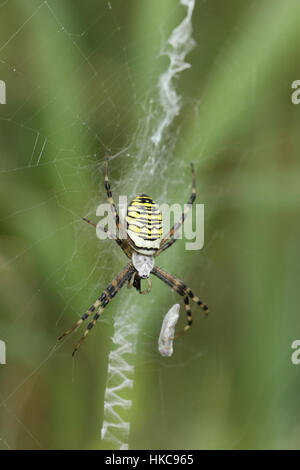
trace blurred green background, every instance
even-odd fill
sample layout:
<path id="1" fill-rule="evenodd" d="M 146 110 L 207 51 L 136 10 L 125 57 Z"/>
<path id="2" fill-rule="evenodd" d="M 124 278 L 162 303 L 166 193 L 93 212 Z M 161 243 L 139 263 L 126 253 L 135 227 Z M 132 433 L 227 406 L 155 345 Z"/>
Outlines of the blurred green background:
<path id="1" fill-rule="evenodd" d="M 151 298 L 124 289 L 111 304 L 73 362 L 71 353 L 80 333 L 74 334 L 56 350 L 56 338 L 86 310 L 127 260 L 109 241 L 99 242 L 92 228 L 80 220 L 87 213 L 94 219 L 97 205 L 106 200 L 103 188 L 105 150 L 109 148 L 116 157 L 111 162 L 111 181 L 114 194 L 134 195 L 131 188 L 142 172 L 145 155 L 136 160 L 137 149 L 149 151 L 137 129 L 143 129 L 151 112 L 150 101 L 154 100 L 154 123 L 159 117 L 157 85 L 159 75 L 168 65 L 168 59 L 159 55 L 161 47 L 186 13 L 176 0 L 84 1 L 72 0 L 1 0 L 0 5 L 0 79 L 7 83 L 7 105 L 0 105 L 0 150 L 1 154 L 0 337 L 7 345 L 7 365 L 0 365 L 0 449 L 95 449 L 108 448 L 100 439 L 108 356 L 113 332 L 113 317 L 128 297 L 143 320 L 138 339 L 131 419 L 130 449 L 227 449 L 300 448 L 300 366 L 291 364 L 292 342 L 300 338 L 299 305 L 300 258 L 298 245 L 300 233 L 299 204 L 300 107 L 291 103 L 291 82 L 300 78 L 299 61 L 300 2 L 296 0 L 223 1 L 219 0 L 197 1 L 193 17 L 193 36 L 197 44 L 186 60 L 193 66 L 182 74 L 175 84 L 184 101 L 182 109 L 171 130 L 163 154 L 166 159 L 152 176 L 143 174 L 141 192 L 148 192 L 159 202 L 186 203 L 190 193 L 190 160 L 195 162 L 199 203 L 205 203 L 205 245 L 203 251 L 186 251 L 184 241 L 179 241 L 158 260 L 160 265 L 185 281 L 210 307 L 210 318 L 205 322 L 197 306 L 193 307 L 194 324 L 190 332 L 176 342 L 173 358 L 162 358 L 156 348 L 162 317 L 178 298 L 168 287 L 154 279 Z"/>

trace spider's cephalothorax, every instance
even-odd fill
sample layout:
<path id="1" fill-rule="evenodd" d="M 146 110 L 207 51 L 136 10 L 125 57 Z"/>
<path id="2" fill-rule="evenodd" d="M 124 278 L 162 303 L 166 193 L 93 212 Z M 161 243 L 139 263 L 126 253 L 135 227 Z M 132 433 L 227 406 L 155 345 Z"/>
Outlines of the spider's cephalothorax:
<path id="1" fill-rule="evenodd" d="M 160 246 L 160 242 L 162 235 L 162 216 L 157 203 L 149 196 L 143 194 L 137 197 L 129 204 L 126 217 L 127 227 L 127 235 L 129 244 L 137 253 L 148 256 L 154 255 L 158 250 Z"/>
<path id="2" fill-rule="evenodd" d="M 192 315 L 189 303 L 190 299 L 202 308 L 207 315 L 208 308 L 199 298 L 193 294 L 192 290 L 181 281 L 166 271 L 154 265 L 154 259 L 176 242 L 175 233 L 183 223 L 196 197 L 194 169 L 191 163 L 193 184 L 192 193 L 179 221 L 174 225 L 166 236 L 162 240 L 162 217 L 158 207 L 151 197 L 143 194 L 135 198 L 129 205 L 126 218 L 127 226 L 127 239 L 122 239 L 86 218 L 84 220 L 94 226 L 106 232 L 109 238 L 114 240 L 130 260 L 123 269 L 107 287 L 93 304 L 70 329 L 65 332 L 59 339 L 63 338 L 76 328 L 84 321 L 92 315 L 91 319 L 81 339 L 74 350 L 73 356 L 81 344 L 95 324 L 106 306 L 127 282 L 129 287 L 134 286 L 139 293 L 144 294 L 150 292 L 151 288 L 150 274 L 154 275 L 183 297 L 187 316 L 187 324 L 176 337 L 189 329 L 192 323 Z M 123 233 L 117 209 L 113 200 L 108 177 L 108 165 L 109 157 L 106 157 L 105 187 L 118 232 Z M 141 279 L 148 279 L 148 289 L 141 291 Z"/>
<path id="3" fill-rule="evenodd" d="M 144 279 L 149 278 L 150 274 L 154 267 L 154 257 L 152 256 L 146 256 L 142 254 L 136 253 L 138 252 L 133 252 L 132 257 L 132 262 L 140 278 Z"/>

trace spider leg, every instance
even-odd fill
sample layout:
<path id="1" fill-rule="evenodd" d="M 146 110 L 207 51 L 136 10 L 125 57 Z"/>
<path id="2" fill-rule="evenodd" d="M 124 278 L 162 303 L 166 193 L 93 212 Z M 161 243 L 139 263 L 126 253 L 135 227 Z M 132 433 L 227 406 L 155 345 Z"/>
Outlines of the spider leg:
<path id="1" fill-rule="evenodd" d="M 150 277 L 148 278 L 147 279 L 148 285 L 147 289 L 146 289 L 142 291 L 141 288 L 141 279 L 137 274 L 137 272 L 134 272 L 131 278 L 128 282 L 128 286 L 126 287 L 130 288 L 133 286 L 135 287 L 140 294 L 147 294 L 151 291 L 152 287 L 152 285 Z"/>
<path id="2" fill-rule="evenodd" d="M 192 324 L 192 315 L 191 308 L 189 303 L 189 299 L 188 295 L 184 295 L 184 301 L 187 319 L 187 323 L 185 327 L 176 335 L 175 335 L 174 339 L 178 338 L 179 337 L 187 331 L 189 330 Z"/>
<path id="3" fill-rule="evenodd" d="M 156 253 L 155 252 L 154 257 L 157 257 L 159 255 L 168 248 L 174 244 L 177 239 L 175 238 L 171 238 L 171 239 L 167 241 L 164 245 L 160 247 Z"/>
<path id="4" fill-rule="evenodd" d="M 182 215 L 179 221 L 174 225 L 166 236 L 162 239 L 160 243 L 160 247 L 164 249 L 158 251 L 155 256 L 156 256 L 169 247 L 177 240 L 175 237 L 173 242 L 164 247 L 163 245 L 168 241 L 173 238 L 174 235 L 184 222 L 188 213 L 192 207 L 192 205 L 194 202 L 196 198 L 196 192 L 195 177 L 194 166 L 192 162 L 191 161 L 192 181 L 192 193 L 187 204 L 187 206 L 182 214 Z"/>
<path id="5" fill-rule="evenodd" d="M 140 294 L 146 294 L 150 293 L 151 289 L 152 289 L 152 285 L 150 277 L 148 277 L 147 279 L 148 287 L 144 290 L 139 289 L 141 290 L 139 290 Z"/>
<path id="6" fill-rule="evenodd" d="M 132 276 L 131 277 L 128 281 L 128 286 L 127 284 L 128 289 L 132 288 L 133 286 L 136 282 L 136 277 L 135 279 L 136 273 L 137 272 L 133 272 Z M 135 284 L 135 286 L 137 289 L 138 291 L 138 288 Z"/>
<path id="7" fill-rule="evenodd" d="M 118 213 L 113 199 L 108 176 L 108 170 L 109 156 L 106 157 L 106 162 L 105 181 L 105 187 L 109 204 L 110 204 L 113 215 L 115 219 L 116 225 L 118 229 L 119 233 L 122 233 L 122 228 L 120 222 L 119 215 Z"/>
<path id="8" fill-rule="evenodd" d="M 88 223 L 106 233 L 107 233 L 108 237 L 109 238 L 115 240 L 116 242 L 124 252 L 128 258 L 131 258 L 131 249 L 126 239 L 122 240 L 115 235 L 111 232 L 110 232 L 105 228 L 95 223 L 84 217 L 83 220 Z"/>
<path id="9" fill-rule="evenodd" d="M 186 286 L 183 282 L 166 271 L 156 266 L 155 266 L 151 272 L 153 274 L 164 282 L 172 288 L 176 292 L 184 298 L 186 312 L 187 314 L 187 324 L 185 327 L 176 337 L 180 336 L 182 334 L 189 329 L 192 324 L 192 318 L 191 309 L 189 303 L 189 298 L 198 305 L 204 310 L 206 317 L 208 314 L 208 307 L 196 296 L 194 294 L 190 288 Z"/>
<path id="10" fill-rule="evenodd" d="M 168 285 L 174 290 L 182 296 L 186 294 L 191 298 L 191 300 L 201 307 L 204 311 L 206 316 L 208 313 L 208 307 L 202 301 L 199 297 L 195 296 L 191 289 L 187 286 L 180 280 L 166 271 L 156 266 L 152 269 L 151 273 L 155 275 Z"/>
<path id="11" fill-rule="evenodd" d="M 99 308 L 97 312 L 94 316 L 92 321 L 88 324 L 87 329 L 73 352 L 73 356 L 78 349 L 90 330 L 94 325 L 106 306 L 131 276 L 135 268 L 133 267 L 132 263 L 128 263 L 125 267 L 108 286 L 101 295 L 94 303 L 81 317 L 72 327 L 59 337 L 59 341 L 69 334 L 79 326 L 81 325 L 81 323 L 94 313 L 97 308 Z"/>

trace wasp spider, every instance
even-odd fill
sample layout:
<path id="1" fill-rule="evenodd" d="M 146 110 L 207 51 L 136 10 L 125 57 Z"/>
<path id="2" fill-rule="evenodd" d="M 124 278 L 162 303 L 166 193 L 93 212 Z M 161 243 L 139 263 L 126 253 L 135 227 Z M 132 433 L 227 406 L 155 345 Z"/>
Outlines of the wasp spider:
<path id="1" fill-rule="evenodd" d="M 77 328 L 83 322 L 92 315 L 93 316 L 79 342 L 73 352 L 73 356 L 79 348 L 84 340 L 99 318 L 107 305 L 124 285 L 128 281 L 128 287 L 134 286 L 140 294 L 147 294 L 151 289 L 150 273 L 154 275 L 160 279 L 183 297 L 187 316 L 187 324 L 176 337 L 176 338 L 189 329 L 192 323 L 192 316 L 189 301 L 190 299 L 202 308 L 207 315 L 208 308 L 182 281 L 155 265 L 155 258 L 176 242 L 175 233 L 183 223 L 196 197 L 195 177 L 193 164 L 191 162 L 192 176 L 192 193 L 180 220 L 174 225 L 166 236 L 162 239 L 162 216 L 158 206 L 152 198 L 144 194 L 135 198 L 129 205 L 126 218 L 127 226 L 127 239 L 121 239 L 108 231 L 108 237 L 114 240 L 118 244 L 130 261 L 108 286 L 94 303 L 81 317 L 76 323 L 59 338 L 60 340 Z M 112 195 L 108 175 L 108 165 L 109 157 L 106 158 L 105 188 L 119 234 L 122 229 L 116 207 Z M 148 288 L 142 292 L 141 288 L 141 279 L 148 279 Z M 97 225 L 84 217 L 83 220 L 94 226 Z"/>

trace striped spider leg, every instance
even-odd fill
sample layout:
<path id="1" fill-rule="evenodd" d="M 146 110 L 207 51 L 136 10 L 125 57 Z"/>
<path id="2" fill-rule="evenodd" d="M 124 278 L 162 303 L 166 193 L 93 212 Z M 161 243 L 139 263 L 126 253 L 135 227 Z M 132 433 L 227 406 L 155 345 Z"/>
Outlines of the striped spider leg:
<path id="1" fill-rule="evenodd" d="M 121 225 L 119 216 L 112 194 L 109 180 L 108 173 L 109 156 L 106 156 L 106 160 L 105 179 L 105 183 L 104 183 L 107 196 L 115 221 L 119 234 L 122 234 L 122 227 Z"/>
<path id="2" fill-rule="evenodd" d="M 166 236 L 161 240 L 159 250 L 154 254 L 155 258 L 168 248 L 173 245 L 177 239 L 173 237 L 177 231 L 183 224 L 185 220 L 187 215 L 191 209 L 194 202 L 196 198 L 196 190 L 194 165 L 191 161 L 192 181 L 192 193 L 187 204 L 187 206 L 183 212 L 181 217 L 179 221 L 174 225 Z"/>
<path id="3" fill-rule="evenodd" d="M 168 273 L 168 272 L 156 266 L 152 269 L 151 273 L 153 274 L 172 288 L 176 292 L 184 298 L 185 307 L 187 316 L 187 325 L 174 337 L 176 338 L 180 336 L 190 328 L 192 324 L 192 315 L 190 306 L 189 302 L 189 298 L 198 305 L 204 310 L 206 317 L 208 314 L 208 307 L 198 297 L 194 295 L 191 289 L 185 285 L 182 281 Z"/>
<path id="4" fill-rule="evenodd" d="M 203 309 L 207 317 L 208 313 L 208 308 L 198 297 L 193 294 L 192 290 L 181 281 L 167 272 L 158 267 L 154 267 L 151 273 L 156 276 L 172 288 L 176 292 L 183 297 L 184 301 L 187 318 L 187 325 L 174 337 L 177 338 L 180 336 L 190 328 L 192 324 L 192 315 L 189 298 Z M 177 239 L 174 235 L 184 222 L 188 213 L 189 213 L 196 198 L 196 192 L 195 175 L 193 163 L 191 161 L 192 181 L 192 193 L 179 221 L 174 225 L 166 236 L 160 241 L 160 247 L 154 255 L 156 257 L 174 244 Z"/>
<path id="5" fill-rule="evenodd" d="M 101 295 L 94 303 L 81 317 L 72 327 L 59 337 L 59 341 L 69 334 L 82 324 L 81 323 L 89 317 L 97 310 L 92 319 L 88 324 L 86 329 L 83 335 L 72 353 L 73 357 L 77 351 L 88 334 L 93 327 L 107 305 L 124 285 L 131 278 L 133 273 L 135 269 L 130 261 L 119 274 L 115 278 L 108 286 Z"/>

